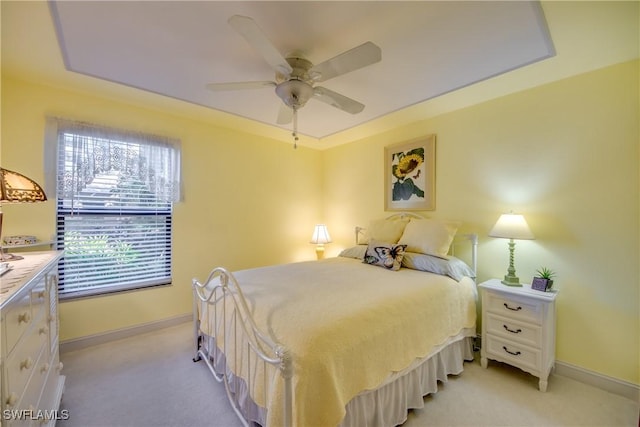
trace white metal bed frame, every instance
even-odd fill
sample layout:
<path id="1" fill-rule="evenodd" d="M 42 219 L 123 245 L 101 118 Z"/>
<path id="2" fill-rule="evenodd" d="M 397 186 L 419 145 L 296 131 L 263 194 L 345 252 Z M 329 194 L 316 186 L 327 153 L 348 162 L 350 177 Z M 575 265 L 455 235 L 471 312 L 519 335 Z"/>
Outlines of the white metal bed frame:
<path id="1" fill-rule="evenodd" d="M 227 374 L 225 366 L 220 373 L 216 371 L 213 359 L 214 355 L 209 353 L 218 351 L 218 344 L 223 355 L 229 354 L 226 350 L 228 345 L 234 345 L 233 355 L 238 358 L 238 340 L 236 335 L 231 343 L 226 338 L 220 343 L 215 343 L 208 353 L 203 346 L 203 337 L 200 332 L 199 303 L 205 302 L 214 309 L 214 331 L 223 330 L 228 330 L 227 315 L 223 312 L 221 317 L 222 325 L 218 324 L 219 317 L 217 310 L 226 310 L 226 304 L 217 304 L 226 299 L 231 299 L 234 307 L 232 318 L 228 321 L 240 326 L 241 330 L 248 342 L 248 346 L 245 349 L 249 362 L 252 354 L 262 360 L 265 368 L 270 365 L 278 369 L 284 381 L 284 407 L 283 418 L 285 427 L 291 427 L 292 405 L 292 389 L 291 382 L 293 374 L 292 360 L 289 352 L 283 345 L 275 342 L 257 327 L 252 317 L 243 293 L 233 274 L 224 268 L 218 267 L 213 270 L 203 284 L 193 278 L 194 304 L 194 335 L 196 347 L 195 362 L 203 359 L 216 380 L 224 383 L 227 396 L 236 414 L 240 419 L 244 426 L 249 427 L 249 423 L 244 416 L 238 400 L 238 393 L 233 389 L 234 385 Z M 208 285 L 218 277 L 220 282 L 211 289 L 206 289 Z M 248 375 L 246 379 L 249 391 L 255 385 L 251 383 L 252 376 Z M 262 384 L 265 397 L 267 394 L 267 381 Z"/>
<path id="2" fill-rule="evenodd" d="M 220 351 L 225 358 L 228 353 L 227 345 L 233 345 L 233 355 L 237 358 L 240 351 L 246 351 L 247 360 L 256 357 L 261 360 L 266 371 L 269 366 L 280 371 L 284 383 L 283 410 L 284 427 L 290 427 L 292 423 L 292 390 L 293 362 L 289 351 L 283 344 L 275 342 L 257 327 L 240 286 L 232 273 L 221 267 L 213 269 L 204 284 L 194 278 L 192 282 L 193 294 L 193 309 L 195 352 L 194 363 L 203 359 L 216 381 L 224 383 L 226 393 L 234 411 L 245 427 L 249 427 L 250 423 L 243 413 L 233 378 L 229 378 L 225 361 L 221 372 L 215 368 L 215 352 Z M 235 335 L 233 340 L 228 340 L 226 334 L 221 343 L 213 343 L 213 349 L 206 349 L 204 343 L 205 336 L 201 333 L 201 322 L 199 314 L 199 304 L 204 302 L 214 309 L 214 331 L 222 330 L 226 331 L 229 325 L 225 312 L 220 316 L 223 323 L 218 325 L 218 310 L 226 310 L 226 304 L 217 304 L 228 299 L 232 300 L 234 309 L 230 322 L 238 326 L 248 342 L 247 348 L 238 349 L 239 341 Z M 451 247 L 452 255 L 455 244 L 466 242 L 471 243 L 471 259 L 473 272 L 477 275 L 477 250 L 478 238 L 476 234 L 463 234 L 456 237 Z M 415 214 L 403 212 L 389 216 L 387 219 L 407 217 L 425 219 Z M 252 384 L 252 376 L 248 375 L 245 379 L 249 391 L 258 385 Z M 355 227 L 356 243 L 365 228 Z M 264 396 L 268 394 L 268 383 L 262 384 Z M 219 279 L 215 286 L 208 287 L 215 279 Z"/>

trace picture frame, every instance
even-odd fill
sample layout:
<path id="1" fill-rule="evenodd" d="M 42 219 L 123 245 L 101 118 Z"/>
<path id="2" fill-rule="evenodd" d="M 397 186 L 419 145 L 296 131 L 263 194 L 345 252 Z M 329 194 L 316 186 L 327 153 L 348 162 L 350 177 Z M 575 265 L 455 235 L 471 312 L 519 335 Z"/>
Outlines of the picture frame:
<path id="1" fill-rule="evenodd" d="M 544 292 L 546 292 L 550 286 L 549 287 L 550 281 L 551 280 L 538 277 L 534 277 L 532 280 L 531 287 L 532 289 Z"/>
<path id="2" fill-rule="evenodd" d="M 432 134 L 419 138 L 385 147 L 384 152 L 384 171 L 385 211 L 402 211 L 435 210 L 435 147 L 436 135 Z"/>

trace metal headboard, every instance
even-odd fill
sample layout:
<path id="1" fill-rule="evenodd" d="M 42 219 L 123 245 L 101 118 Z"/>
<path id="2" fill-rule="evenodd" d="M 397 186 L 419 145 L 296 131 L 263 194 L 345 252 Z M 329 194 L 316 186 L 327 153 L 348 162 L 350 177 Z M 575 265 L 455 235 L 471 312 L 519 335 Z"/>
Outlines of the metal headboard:
<path id="1" fill-rule="evenodd" d="M 457 234 L 452 243 L 450 250 L 450 255 L 455 256 L 455 247 L 468 243 L 471 247 L 471 262 L 470 266 L 475 274 L 474 280 L 477 276 L 477 257 L 478 235 L 474 233 L 467 233 L 465 234 Z M 427 218 L 411 212 L 399 212 L 401 213 L 392 214 L 384 219 L 394 219 L 398 218 L 402 219 L 406 218 L 427 219 Z M 359 245 L 360 238 L 364 233 L 366 227 L 355 226 L 355 243 Z"/>

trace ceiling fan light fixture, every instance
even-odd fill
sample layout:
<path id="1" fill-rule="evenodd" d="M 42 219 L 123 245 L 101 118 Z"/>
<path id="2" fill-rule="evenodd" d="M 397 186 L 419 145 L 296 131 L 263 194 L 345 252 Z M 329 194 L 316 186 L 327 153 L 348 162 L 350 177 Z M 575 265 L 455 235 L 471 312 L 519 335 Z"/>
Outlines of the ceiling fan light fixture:
<path id="1" fill-rule="evenodd" d="M 292 108 L 300 108 L 305 105 L 308 100 L 313 96 L 314 91 L 311 85 L 303 81 L 295 79 L 291 79 L 277 85 L 275 90 L 277 95 L 279 96 L 286 105 Z"/>
<path id="2" fill-rule="evenodd" d="M 294 149 L 297 147 L 298 135 L 297 113 L 312 97 L 333 107 L 355 115 L 364 109 L 364 105 L 345 96 L 323 87 L 313 87 L 316 82 L 325 81 L 381 61 L 381 49 L 372 42 L 367 42 L 316 65 L 304 58 L 302 52 L 298 51 L 291 52 L 285 59 L 272 44 L 253 19 L 247 16 L 233 15 L 227 22 L 251 45 L 276 72 L 275 81 L 241 82 L 217 83 L 207 85 L 208 89 L 216 91 L 261 88 L 268 86 L 275 86 L 275 92 L 283 102 L 277 120 L 277 124 L 285 124 L 293 120 Z"/>

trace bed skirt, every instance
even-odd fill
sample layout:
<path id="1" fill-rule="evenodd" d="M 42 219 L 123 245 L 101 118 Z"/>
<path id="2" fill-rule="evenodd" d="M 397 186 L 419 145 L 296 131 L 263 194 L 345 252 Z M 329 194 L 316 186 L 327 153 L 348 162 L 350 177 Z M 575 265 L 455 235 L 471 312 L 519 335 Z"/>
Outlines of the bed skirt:
<path id="1" fill-rule="evenodd" d="M 424 396 L 437 392 L 438 387 L 437 382 L 447 382 L 447 375 L 459 375 L 463 370 L 464 361 L 473 361 L 473 342 L 471 337 L 461 334 L 449 340 L 448 344 L 443 345 L 434 350 L 430 356 L 418 360 L 408 368 L 389 377 L 386 382 L 375 390 L 362 392 L 351 400 L 346 407 L 347 413 L 339 427 L 385 427 L 398 426 L 406 421 L 409 409 L 415 409 L 424 407 Z"/>
<path id="2" fill-rule="evenodd" d="M 424 408 L 424 396 L 437 392 L 437 381 L 446 382 L 448 375 L 459 375 L 463 370 L 464 361 L 473 361 L 473 343 L 472 338 L 475 334 L 475 330 L 468 329 L 451 338 L 447 342 L 436 348 L 426 357 L 416 360 L 412 365 L 400 372 L 392 374 L 381 386 L 374 390 L 364 391 L 353 398 L 346 406 L 346 415 L 339 427 L 390 427 L 400 425 L 406 421 L 409 409 Z M 215 344 L 214 338 L 204 335 L 202 343 L 217 374 L 225 373 L 229 380 L 229 392 L 233 394 L 239 406 L 235 408 L 247 422 L 265 426 L 268 410 L 255 404 L 248 393 L 246 383 L 226 368 L 225 357 Z"/>

